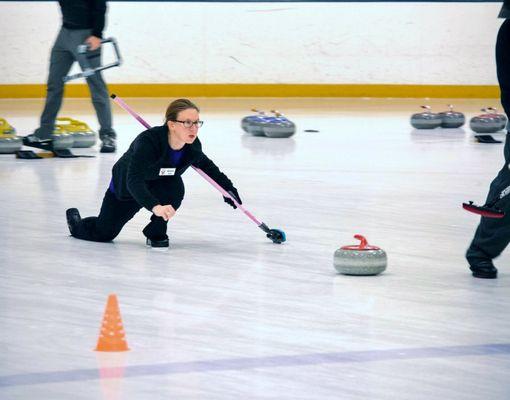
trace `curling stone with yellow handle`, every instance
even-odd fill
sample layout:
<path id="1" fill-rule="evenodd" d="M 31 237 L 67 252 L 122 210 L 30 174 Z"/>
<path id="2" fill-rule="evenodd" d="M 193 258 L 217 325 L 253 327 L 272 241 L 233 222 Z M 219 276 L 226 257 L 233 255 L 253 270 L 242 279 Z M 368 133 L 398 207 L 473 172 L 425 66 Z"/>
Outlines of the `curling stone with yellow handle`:
<path id="1" fill-rule="evenodd" d="M 15 128 L 10 125 L 4 118 L 0 118 L 0 154 L 11 154 L 21 149 L 22 145 L 22 138 L 17 136 Z"/>
<path id="2" fill-rule="evenodd" d="M 84 122 L 67 117 L 58 117 L 57 120 L 57 126 L 59 126 L 70 134 L 73 138 L 73 148 L 87 148 L 91 147 L 95 145 L 97 141 L 97 136 L 95 132 Z"/>
<path id="3" fill-rule="evenodd" d="M 73 147 L 74 141 L 73 136 L 59 125 L 55 125 L 54 130 L 50 138 L 53 140 L 53 148 L 59 150 L 68 149 Z"/>

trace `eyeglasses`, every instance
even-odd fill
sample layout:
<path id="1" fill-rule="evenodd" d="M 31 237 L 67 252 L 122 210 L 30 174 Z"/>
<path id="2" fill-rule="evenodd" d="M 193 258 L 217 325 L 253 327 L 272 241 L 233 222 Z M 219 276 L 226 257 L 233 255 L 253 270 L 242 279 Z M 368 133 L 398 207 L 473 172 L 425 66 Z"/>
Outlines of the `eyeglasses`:
<path id="1" fill-rule="evenodd" d="M 182 123 L 184 127 L 189 129 L 190 128 L 193 126 L 199 128 L 203 126 L 204 121 L 199 120 L 195 121 L 185 120 L 186 121 L 177 120 L 172 121 Z"/>

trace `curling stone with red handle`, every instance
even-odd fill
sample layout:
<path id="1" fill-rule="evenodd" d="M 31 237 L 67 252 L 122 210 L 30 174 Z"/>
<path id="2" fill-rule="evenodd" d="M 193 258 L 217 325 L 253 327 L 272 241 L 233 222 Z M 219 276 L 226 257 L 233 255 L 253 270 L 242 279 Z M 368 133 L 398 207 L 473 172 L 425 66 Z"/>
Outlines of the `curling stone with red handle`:
<path id="1" fill-rule="evenodd" d="M 493 114 L 500 119 L 500 127 L 501 129 L 505 129 L 508 121 L 506 115 L 501 113 L 498 113 L 496 108 L 492 107 L 488 107 L 484 110 L 487 112 L 491 114 Z"/>
<path id="2" fill-rule="evenodd" d="M 360 275 L 364 276 L 371 275 L 375 275 L 379 274 L 385 270 L 387 266 L 387 257 L 386 252 L 378 247 L 369 245 L 366 239 L 361 235 L 355 235 L 354 237 L 362 242 L 358 245 L 352 245 L 344 246 L 334 252 L 334 267 L 339 273 L 347 275 Z"/>
<path id="3" fill-rule="evenodd" d="M 426 105 L 427 106 L 421 106 L 425 111 L 421 113 L 416 113 L 411 116 L 410 122 L 413 127 L 417 129 L 433 129 L 441 126 L 442 120 L 441 116 L 439 114 L 431 112 L 430 106 Z"/>
<path id="4" fill-rule="evenodd" d="M 501 120 L 499 116 L 493 113 L 487 112 L 487 109 L 480 110 L 485 113 L 474 117 L 470 121 L 470 127 L 474 132 L 479 133 L 493 133 L 498 132 L 501 128 Z"/>
<path id="5" fill-rule="evenodd" d="M 455 111 L 453 111 L 453 105 L 448 104 L 449 110 L 444 112 L 440 112 L 439 115 L 442 119 L 441 128 L 458 128 L 465 124 L 465 117 L 463 113 Z"/>

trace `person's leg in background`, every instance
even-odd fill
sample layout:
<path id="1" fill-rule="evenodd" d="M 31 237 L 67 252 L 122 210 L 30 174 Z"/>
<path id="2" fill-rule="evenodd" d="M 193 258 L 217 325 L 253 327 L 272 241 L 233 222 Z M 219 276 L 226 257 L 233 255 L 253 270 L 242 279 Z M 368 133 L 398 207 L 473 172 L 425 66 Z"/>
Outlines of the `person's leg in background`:
<path id="1" fill-rule="evenodd" d="M 69 31 L 62 27 L 51 51 L 49 71 L 47 86 L 47 92 L 45 106 L 40 119 L 40 127 L 35 130 L 34 134 L 27 137 L 28 141 L 44 141 L 51 140 L 51 136 L 54 130 L 55 120 L 62 104 L 64 85 L 63 79 L 68 73 L 74 61 L 73 53 L 68 51 L 65 42 Z"/>
<path id="2" fill-rule="evenodd" d="M 93 105 L 95 109 L 100 127 L 99 132 L 99 136 L 102 142 L 100 151 L 104 153 L 116 152 L 116 134 L 112 127 L 112 116 L 110 104 L 110 99 L 107 87 L 100 72 L 97 72 L 86 78 L 89 88 Z M 75 56 L 83 71 L 84 67 L 81 57 L 78 57 L 77 46 L 84 43 L 85 39 L 90 36 L 90 30 L 76 30 L 73 35 L 75 44 L 74 48 Z M 100 67 L 101 63 L 101 48 L 87 53 L 86 57 L 90 67 L 94 69 Z"/>

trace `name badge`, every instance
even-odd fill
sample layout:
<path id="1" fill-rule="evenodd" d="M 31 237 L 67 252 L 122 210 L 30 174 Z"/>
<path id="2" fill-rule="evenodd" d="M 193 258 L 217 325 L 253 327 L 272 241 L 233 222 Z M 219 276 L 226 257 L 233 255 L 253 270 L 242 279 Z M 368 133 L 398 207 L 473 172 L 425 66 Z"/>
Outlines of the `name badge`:
<path id="1" fill-rule="evenodd" d="M 176 168 L 161 168 L 159 172 L 159 176 L 173 176 L 175 173 Z"/>

